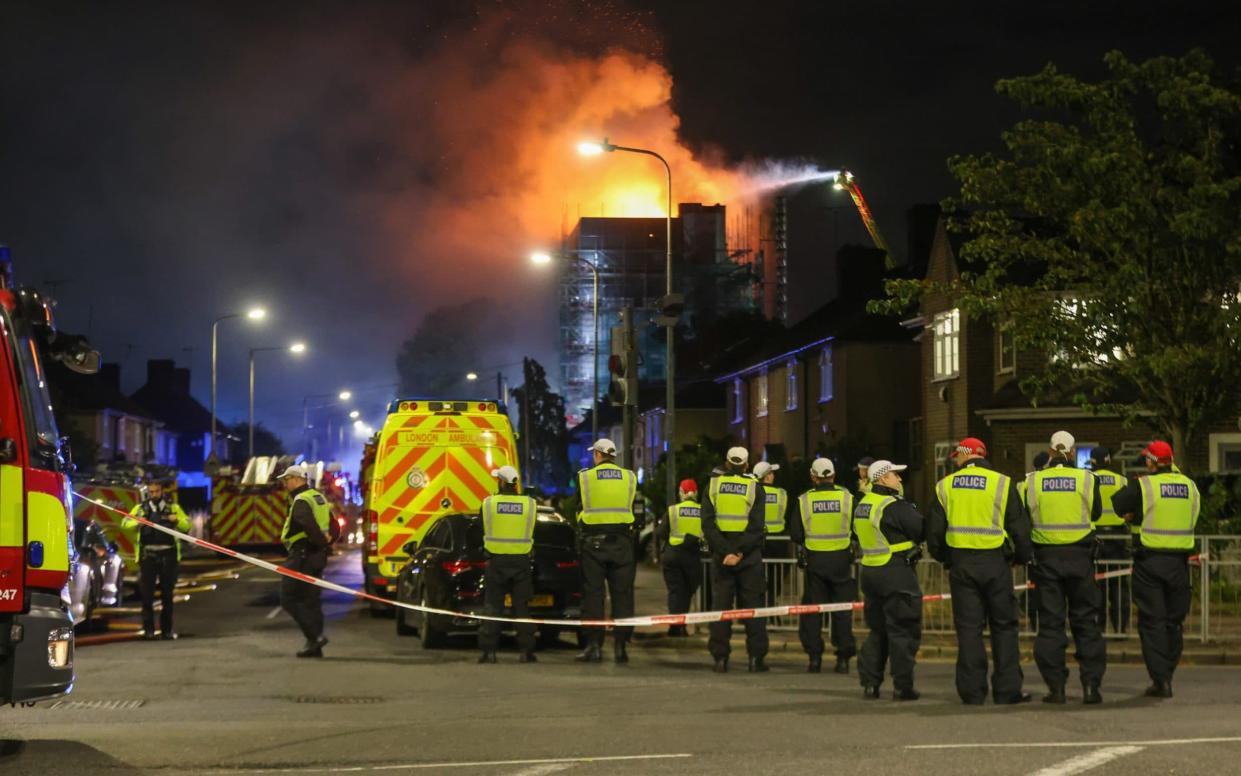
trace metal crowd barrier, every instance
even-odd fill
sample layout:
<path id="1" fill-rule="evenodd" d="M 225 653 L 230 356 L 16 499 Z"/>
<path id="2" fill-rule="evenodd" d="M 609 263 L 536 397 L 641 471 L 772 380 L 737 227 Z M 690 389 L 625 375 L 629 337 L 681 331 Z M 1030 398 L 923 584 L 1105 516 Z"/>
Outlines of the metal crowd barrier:
<path id="1" fill-rule="evenodd" d="M 1241 641 L 1241 536 L 1205 535 L 1197 537 L 1199 561 L 1189 567 L 1194 589 L 1191 608 L 1185 624 L 1185 637 L 1203 642 Z M 789 537 L 768 537 L 763 563 L 767 582 L 767 606 L 801 603 L 804 590 L 802 570 L 797 567 Z M 1103 621 L 1105 637 L 1120 640 L 1137 638 L 1137 614 L 1132 595 L 1132 575 L 1100 580 L 1104 601 Z M 1100 536 L 1104 543 L 1095 565 L 1099 574 L 1132 567 L 1128 536 Z M 923 632 L 929 634 L 953 634 L 951 601 L 930 601 L 923 604 Z M 917 571 L 924 594 L 949 593 L 948 572 L 937 562 L 925 557 L 918 565 Z M 1019 625 L 1022 635 L 1033 635 L 1037 629 L 1037 589 L 1018 592 Z M 710 610 L 710 559 L 704 559 L 704 581 L 699 593 L 698 605 L 701 610 Z M 769 620 L 768 628 L 779 631 L 792 631 L 798 628 L 798 617 L 780 617 Z M 1028 582 L 1027 569 L 1020 567 L 1013 570 L 1014 587 Z M 854 627 L 861 629 L 865 627 L 860 611 L 854 613 Z M 861 591 L 857 589 L 855 600 L 861 600 Z M 825 630 L 829 618 L 824 617 Z"/>

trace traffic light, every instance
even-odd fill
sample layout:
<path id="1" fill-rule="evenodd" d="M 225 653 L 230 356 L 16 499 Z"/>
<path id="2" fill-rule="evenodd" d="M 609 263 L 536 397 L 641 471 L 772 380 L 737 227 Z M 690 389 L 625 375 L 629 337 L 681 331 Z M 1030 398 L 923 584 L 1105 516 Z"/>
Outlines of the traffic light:
<path id="1" fill-rule="evenodd" d="M 622 313 L 621 326 L 611 327 L 610 352 L 608 363 L 609 379 L 608 398 L 613 406 L 636 406 L 638 385 L 637 351 L 632 324 L 632 316 Z"/>

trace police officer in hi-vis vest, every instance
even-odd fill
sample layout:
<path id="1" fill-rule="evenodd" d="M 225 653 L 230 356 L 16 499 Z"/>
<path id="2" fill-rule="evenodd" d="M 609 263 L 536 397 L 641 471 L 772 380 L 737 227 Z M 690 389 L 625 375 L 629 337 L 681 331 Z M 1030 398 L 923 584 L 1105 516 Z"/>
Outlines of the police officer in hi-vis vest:
<path id="1" fill-rule="evenodd" d="M 281 539 L 288 552 L 286 568 L 314 577 L 321 577 L 326 566 L 329 546 L 331 510 L 324 496 L 309 486 L 310 474 L 305 466 L 297 464 L 288 466 L 278 478 L 290 495 L 289 509 L 281 534 Z M 322 657 L 322 647 L 329 643 L 324 634 L 324 620 L 321 605 L 321 592 L 319 587 L 288 577 L 282 577 L 280 594 L 282 606 L 300 627 L 306 640 L 304 647 L 295 654 L 302 658 Z"/>
<path id="2" fill-rule="evenodd" d="M 178 576 L 181 551 L 179 540 L 154 528 L 143 525 L 129 518 L 122 520 L 122 530 L 135 533 L 135 558 L 140 570 L 139 589 L 142 601 L 143 636 L 147 640 L 173 640 L 178 637 L 173 628 L 174 591 Z M 132 509 L 130 514 L 185 533 L 191 529 L 191 521 L 180 506 L 165 494 L 163 482 L 153 481 L 146 486 L 146 498 Z M 160 634 L 156 634 L 154 626 L 154 603 L 157 586 L 160 596 L 161 605 L 160 620 Z"/>
<path id="3" fill-rule="evenodd" d="M 1130 557 L 1130 528 L 1112 507 L 1112 498 L 1128 484 L 1128 477 L 1113 469 L 1109 448 L 1099 446 L 1091 449 L 1091 469 L 1095 476 L 1103 510 L 1095 523 L 1096 533 L 1100 539 L 1096 553 L 1098 559 L 1111 562 L 1102 564 L 1098 570 L 1105 572 L 1121 570 Z M 1109 623 L 1114 633 L 1128 633 L 1130 620 L 1131 592 L 1130 580 L 1119 578 L 1099 580 L 1098 584 L 1104 593 L 1105 623 Z"/>
<path id="4" fill-rule="evenodd" d="M 537 518 L 537 505 L 533 498 L 518 494 L 518 472 L 513 466 L 504 465 L 490 473 L 498 481 L 499 493 L 485 498 L 479 512 L 482 521 L 484 546 L 487 556 L 484 578 L 484 615 L 500 616 L 505 607 L 505 596 L 511 596 L 511 609 L 513 618 L 529 618 L 529 601 L 533 593 L 533 574 L 531 564 L 534 528 Z M 479 663 L 495 663 L 500 629 L 500 622 L 483 620 L 478 630 Z M 535 654 L 535 626 L 531 623 L 518 623 L 516 629 L 521 664 L 537 662 Z"/>
<path id="5" fill-rule="evenodd" d="M 1034 559 L 1029 572 L 1038 592 L 1038 626 L 1034 649 L 1035 662 L 1049 690 L 1043 702 L 1064 705 L 1069 672 L 1066 663 L 1066 618 L 1072 629 L 1085 704 L 1101 703 L 1100 685 L 1106 669 L 1106 648 L 1102 634 L 1102 592 L 1094 578 L 1093 554 L 1097 546 L 1093 523 L 1101 515 L 1101 501 L 1094 473 L 1074 467 L 1076 456 L 1075 438 L 1067 431 L 1055 431 L 1050 440 L 1048 466 L 1027 476 L 1024 495 L 1031 522 Z"/>
<path id="6" fill-rule="evenodd" d="M 667 543 L 660 560 L 667 589 L 669 614 L 683 614 L 689 612 L 692 601 L 702 583 L 702 545 L 701 508 L 698 502 L 698 488 L 694 479 L 685 479 L 679 484 L 678 491 L 679 502 L 668 508 L 667 519 L 660 528 L 661 538 Z M 688 636 L 688 628 L 684 625 L 670 625 L 668 636 Z"/>
<path id="7" fill-rule="evenodd" d="M 740 446 L 728 449 L 724 470 L 711 478 L 707 496 L 702 505 L 702 530 L 712 554 L 711 603 L 713 610 L 762 607 L 765 587 L 762 563 L 762 551 L 765 535 L 765 502 L 763 485 L 747 473 L 748 451 Z M 749 672 L 764 672 L 769 670 L 765 660 L 769 645 L 765 619 L 759 618 L 744 619 Z M 715 662 L 714 670 L 720 673 L 727 672 L 730 651 L 731 621 L 710 623 L 708 647 Z"/>
<path id="8" fill-rule="evenodd" d="M 612 598 L 612 618 L 624 618 L 634 615 L 634 582 L 636 567 L 631 533 L 635 520 L 632 508 L 637 488 L 636 473 L 615 464 L 617 450 L 612 440 L 600 439 L 592 447 L 594 466 L 577 473 L 582 506 L 578 519 L 583 587 L 582 614 L 584 619 L 603 619 L 605 587 Z M 586 628 L 586 648 L 574 658 L 580 662 L 602 662 L 602 628 Z M 617 663 L 628 663 L 626 644 L 633 631 L 632 627 L 614 628 L 614 658 Z"/>
<path id="9" fill-rule="evenodd" d="M 1195 527 L 1199 516 L 1201 499 L 1196 483 L 1176 469 L 1171 446 L 1163 441 L 1153 441 L 1143 452 L 1148 474 L 1132 481 L 1112 499 L 1115 512 L 1140 531 L 1136 545 L 1133 578 L 1133 596 L 1138 612 L 1138 626 L 1144 661 L 1153 684 L 1144 692 L 1148 697 L 1172 698 L 1172 679 L 1183 650 L 1183 622 L 1190 609 L 1192 593 L 1187 560 L 1195 548 Z"/>
<path id="10" fill-rule="evenodd" d="M 765 496 L 765 529 L 767 537 L 762 550 L 763 558 L 783 558 L 792 557 L 792 547 L 786 532 L 786 516 L 788 505 L 788 495 L 786 490 L 775 485 L 776 472 L 780 469 L 780 465 L 761 461 L 754 465 L 751 475 L 759 482 L 763 484 Z M 764 564 L 766 590 L 765 603 L 769 607 L 776 604 L 778 581 L 782 570 L 775 564 Z"/>
<path id="11" fill-rule="evenodd" d="M 852 530 L 857 539 L 861 555 L 861 585 L 864 597 L 864 618 L 870 631 L 859 656 L 858 671 L 865 699 L 878 699 L 885 663 L 890 665 L 894 688 L 893 700 L 912 701 L 921 697 L 914 687 L 914 667 L 921 636 L 922 594 L 915 567 L 922 554 L 918 548 L 924 533 L 923 517 L 911 503 L 903 499 L 899 473 L 908 467 L 879 459 L 868 466 L 872 488 L 860 498 L 852 514 Z"/>
<path id="12" fill-rule="evenodd" d="M 983 637 L 984 627 L 990 629 L 994 669 L 991 692 L 995 704 L 1029 703 L 1031 695 L 1023 691 L 1023 675 L 1019 662 L 1017 609 L 1010 563 L 1025 564 L 1031 561 L 1030 524 L 1012 479 L 995 471 L 985 457 L 987 448 L 982 441 L 971 437 L 960 441 L 952 456 L 959 469 L 939 482 L 927 518 L 927 547 L 932 556 L 948 568 L 954 625 L 959 643 L 956 670 L 957 692 L 965 704 L 983 705 L 988 691 L 988 663 Z"/>
<path id="13" fill-rule="evenodd" d="M 848 490 L 835 484 L 835 470 L 832 460 L 818 457 L 811 465 L 810 472 L 813 488 L 798 497 L 798 515 L 789 522 L 790 535 L 795 543 L 805 549 L 804 588 L 802 604 L 840 603 L 854 601 L 857 587 L 852 576 L 853 564 L 850 523 L 853 510 L 853 496 Z M 830 636 L 836 657 L 834 672 L 847 675 L 849 661 L 857 652 L 852 629 L 852 611 L 830 613 Z M 825 645 L 822 633 L 823 614 L 801 615 L 799 622 L 799 638 L 809 660 L 807 671 L 819 674 Z"/>

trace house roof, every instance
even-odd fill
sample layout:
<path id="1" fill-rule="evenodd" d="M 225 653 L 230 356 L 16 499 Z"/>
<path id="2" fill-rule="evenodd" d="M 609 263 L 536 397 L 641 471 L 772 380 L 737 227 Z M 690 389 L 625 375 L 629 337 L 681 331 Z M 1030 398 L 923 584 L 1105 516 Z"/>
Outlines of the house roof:
<path id="1" fill-rule="evenodd" d="M 155 419 L 153 415 L 121 392 L 119 382 L 120 368 L 118 364 L 104 364 L 98 373 L 91 375 L 78 374 L 51 360 L 47 361 L 47 370 L 50 384 L 57 393 L 60 405 L 68 412 L 84 412 L 110 410 L 141 418 Z"/>
<path id="2" fill-rule="evenodd" d="M 189 369 L 177 369 L 172 360 L 153 360 L 148 363 L 148 378 L 146 383 L 130 398 L 173 431 L 190 434 L 210 433 L 210 411 L 195 399 L 189 392 Z"/>

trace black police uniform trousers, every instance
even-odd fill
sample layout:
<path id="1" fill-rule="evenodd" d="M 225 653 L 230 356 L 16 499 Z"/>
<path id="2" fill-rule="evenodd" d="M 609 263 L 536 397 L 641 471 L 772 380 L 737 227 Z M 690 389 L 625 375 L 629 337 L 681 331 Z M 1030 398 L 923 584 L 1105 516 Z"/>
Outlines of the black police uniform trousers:
<path id="1" fill-rule="evenodd" d="M 884 566 L 862 566 L 860 572 L 864 603 L 864 618 L 869 630 L 858 660 L 858 674 L 863 686 L 880 686 L 883 681 L 885 664 L 890 664 L 894 687 L 898 690 L 912 690 L 914 685 L 914 668 L 922 630 L 922 594 L 915 570 L 907 564 L 903 556 L 897 554 Z"/>
<path id="2" fill-rule="evenodd" d="M 516 618 L 529 618 L 529 601 L 533 593 L 533 578 L 530 554 L 495 554 L 488 558 L 484 574 L 484 614 L 491 616 L 500 616 L 505 608 L 505 595 L 511 596 L 512 616 Z M 485 652 L 494 652 L 497 648 L 502 623 L 494 621 L 482 621 L 478 634 L 478 647 Z M 535 625 L 526 623 L 515 625 L 519 650 L 523 652 L 533 652 L 535 644 Z"/>
<path id="3" fill-rule="evenodd" d="M 1073 633 L 1080 678 L 1083 685 L 1099 685 L 1106 670 L 1106 647 L 1102 633 L 1102 593 L 1094 577 L 1092 547 L 1079 544 L 1071 545 L 1034 544 L 1035 562 L 1030 571 L 1031 577 L 1040 593 L 1037 636 L 1034 645 L 1034 659 L 1048 688 L 1059 688 L 1066 684 L 1069 674 L 1066 662 L 1066 616 Z"/>
<path id="4" fill-rule="evenodd" d="M 853 560 L 851 550 L 835 551 L 808 551 L 804 579 L 804 591 L 801 603 L 806 604 L 839 603 L 855 601 L 857 587 L 852 577 Z M 837 658 L 850 658 L 856 655 L 857 650 L 852 628 L 852 611 L 839 611 L 830 613 L 830 639 Z M 799 622 L 799 637 L 804 650 L 812 658 L 820 658 L 825 648 L 822 632 L 823 614 L 801 615 Z"/>
<path id="5" fill-rule="evenodd" d="M 680 545 L 669 545 L 664 549 L 661 560 L 662 571 L 667 590 L 668 610 L 670 614 L 681 614 L 689 612 L 694 597 L 702 584 L 703 574 L 701 556 L 696 545 L 687 542 Z"/>
<path id="6" fill-rule="evenodd" d="M 1018 620 L 1012 573 L 1002 550 L 958 550 L 951 550 L 949 578 L 954 623 L 958 644 L 958 656 L 956 666 L 956 685 L 959 696 L 965 703 L 982 703 L 986 698 L 988 687 L 988 660 L 983 637 L 984 628 L 989 627 L 994 668 L 990 683 L 993 699 L 1000 703 L 1013 702 L 1021 695 L 1024 676 L 1019 663 Z"/>
<path id="7" fill-rule="evenodd" d="M 1103 604 L 1105 611 L 1102 622 L 1109 624 L 1114 633 L 1126 633 L 1130 630 L 1132 578 L 1119 577 L 1097 581 L 1104 594 Z M 1124 568 L 1123 562 L 1131 559 L 1129 531 L 1126 527 L 1099 527 L 1096 532 L 1102 537 L 1099 543 L 1097 555 L 1097 559 L 1112 562 L 1102 564 L 1097 571 L 1104 572 L 1118 571 Z"/>
<path id="8" fill-rule="evenodd" d="M 282 577 L 280 594 L 281 606 L 295 621 L 308 641 L 313 641 L 321 637 L 324 631 L 324 619 L 321 606 L 321 590 L 316 586 L 288 577 Z M 286 567 L 313 577 L 322 577 L 327 561 L 327 548 L 312 548 L 308 540 L 300 540 L 290 549 Z"/>
<path id="9" fill-rule="evenodd" d="M 1151 679 L 1155 681 L 1171 681 L 1183 650 L 1183 623 L 1190 609 L 1192 594 L 1187 554 L 1151 552 L 1139 548 L 1136 552 L 1133 579 L 1133 595 L 1138 611 L 1138 626 L 1144 661 Z"/>
<path id="10" fill-rule="evenodd" d="M 636 570 L 633 540 L 627 533 L 585 533 L 582 538 L 581 561 L 583 594 L 582 613 L 584 619 L 604 619 L 605 586 L 611 598 L 613 618 L 631 617 L 634 613 L 634 581 Z M 585 628 L 585 637 L 588 643 L 601 644 L 605 635 L 602 628 Z M 633 627 L 616 627 L 613 638 L 619 643 L 627 642 L 633 631 Z"/>
<path id="11" fill-rule="evenodd" d="M 711 604 L 713 610 L 761 608 L 764 600 L 765 586 L 763 565 L 759 556 L 749 556 L 740 565 L 728 567 L 723 565 L 720 558 L 713 559 L 711 573 Z M 765 618 L 750 618 L 743 620 L 746 633 L 746 649 L 749 657 L 758 658 L 765 657 L 768 652 L 769 644 Z M 710 654 L 717 660 L 727 658 L 731 650 L 732 621 L 710 622 L 708 645 Z"/>
<path id="12" fill-rule="evenodd" d="M 165 635 L 173 632 L 174 589 L 179 576 L 179 560 L 176 548 L 170 547 L 166 549 L 142 548 L 139 563 L 139 588 L 142 601 L 142 614 L 144 633 L 149 635 L 154 633 L 154 604 L 157 587 L 161 602 L 160 629 Z"/>

